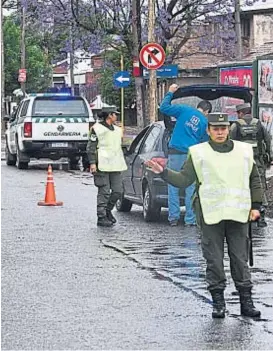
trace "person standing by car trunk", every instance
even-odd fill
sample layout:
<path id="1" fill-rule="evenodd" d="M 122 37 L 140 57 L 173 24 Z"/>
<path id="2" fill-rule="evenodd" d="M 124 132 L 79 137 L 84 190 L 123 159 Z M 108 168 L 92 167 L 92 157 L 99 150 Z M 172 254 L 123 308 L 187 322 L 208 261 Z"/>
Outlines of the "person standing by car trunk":
<path id="1" fill-rule="evenodd" d="M 206 117 L 211 111 L 212 107 L 210 102 L 205 100 L 201 101 L 196 108 L 183 104 L 171 104 L 171 102 L 173 95 L 178 89 L 178 85 L 172 84 L 169 89 L 169 90 L 161 104 L 160 111 L 167 116 L 176 118 L 176 123 L 169 143 L 168 158 L 168 167 L 175 171 L 179 171 L 186 160 L 189 147 L 191 146 L 208 140 L 208 136 L 206 131 L 207 127 L 207 121 Z M 177 226 L 180 216 L 180 204 L 179 189 L 172 185 L 168 185 L 168 202 L 169 214 L 168 219 L 171 226 Z M 190 184 L 190 186 L 185 189 L 185 202 L 186 210 L 184 222 L 186 226 L 196 225 L 196 219 L 191 204 L 191 199 L 194 193 L 195 188 L 194 184 Z"/>
<path id="2" fill-rule="evenodd" d="M 212 318 L 225 318 L 225 307 L 224 292 L 226 285 L 226 279 L 223 262 L 224 254 L 224 243 L 225 237 L 228 247 L 228 252 L 230 259 L 231 274 L 236 288 L 239 292 L 242 315 L 250 317 L 260 317 L 260 312 L 254 307 L 251 293 L 252 289 L 251 277 L 248 265 L 248 221 L 255 221 L 260 215 L 259 210 L 262 200 L 262 193 L 258 170 L 254 160 L 252 147 L 245 143 L 229 139 L 229 123 L 227 114 L 211 114 L 208 118 L 208 127 L 209 141 L 189 148 L 188 158 L 180 172 L 175 172 L 152 160 L 146 161 L 146 165 L 154 172 L 160 174 L 163 179 L 174 186 L 184 188 L 194 181 L 198 184 L 194 205 L 197 220 L 202 232 L 201 242 L 203 255 L 206 260 L 206 279 L 213 302 Z"/>
<path id="3" fill-rule="evenodd" d="M 271 137 L 259 119 L 255 118 L 251 115 L 251 103 L 245 103 L 236 106 L 238 116 L 238 120 L 233 123 L 231 127 L 230 135 L 231 139 L 241 141 L 250 144 L 253 148 L 255 162 L 256 162 L 261 179 L 261 181 L 263 192 L 263 202 L 261 210 L 261 216 L 257 223 L 258 227 L 266 227 L 265 214 L 268 203 L 266 192 L 266 170 L 268 167 L 270 168 L 272 158 L 271 143 Z"/>
<path id="4" fill-rule="evenodd" d="M 100 123 L 95 123 L 90 131 L 90 135 L 87 147 L 87 154 L 90 165 L 90 171 L 94 176 L 94 185 L 98 188 L 97 201 L 97 226 L 111 227 L 117 221 L 111 212 L 122 192 L 122 183 L 121 172 L 127 169 L 121 145 L 122 135 L 122 129 L 115 125 L 118 112 L 114 111 L 109 113 L 103 112 L 98 116 L 104 120 Z"/>

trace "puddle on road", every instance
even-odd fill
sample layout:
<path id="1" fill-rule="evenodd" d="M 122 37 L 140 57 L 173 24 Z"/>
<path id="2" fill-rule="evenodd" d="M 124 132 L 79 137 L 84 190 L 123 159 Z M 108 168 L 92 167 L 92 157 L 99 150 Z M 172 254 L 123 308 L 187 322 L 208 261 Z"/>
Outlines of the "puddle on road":
<path id="1" fill-rule="evenodd" d="M 169 227 L 165 217 L 160 223 L 149 224 L 144 223 L 141 217 L 141 213 L 132 213 L 127 216 L 123 214 L 117 214 L 120 223 L 107 232 L 107 238 L 103 235 L 100 236 L 104 245 L 118 251 L 138 264 L 138 267 L 151 271 L 154 278 L 161 280 L 166 280 L 206 302 L 211 303 L 211 298 L 206 289 L 205 276 L 205 262 L 202 256 L 200 241 L 200 232 L 195 228 L 185 229 L 182 225 L 175 228 Z M 251 270 L 252 274 L 252 279 L 254 284 L 253 297 L 255 304 L 261 309 L 263 319 L 259 321 L 264 323 L 264 329 L 269 333 L 273 332 L 273 312 L 272 308 L 273 300 L 273 268 L 272 264 L 273 248 L 272 236 L 273 231 L 270 227 L 261 230 L 253 229 L 254 266 Z M 231 315 L 239 315 L 239 296 L 234 294 L 235 290 L 233 282 L 230 275 L 229 262 L 226 247 L 225 248 L 225 259 L 224 261 L 227 278 L 227 288 L 225 294 L 228 309 Z M 267 322 L 271 322 L 271 326 L 267 326 Z"/>

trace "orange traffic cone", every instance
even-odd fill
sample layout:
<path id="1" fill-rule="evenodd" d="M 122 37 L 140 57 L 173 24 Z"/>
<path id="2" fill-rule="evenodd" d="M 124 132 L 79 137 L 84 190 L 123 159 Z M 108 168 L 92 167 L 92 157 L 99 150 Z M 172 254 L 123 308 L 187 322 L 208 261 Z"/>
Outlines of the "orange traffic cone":
<path id="1" fill-rule="evenodd" d="M 54 183 L 52 171 L 52 167 L 50 164 L 48 167 L 48 171 L 46 189 L 45 200 L 43 201 L 38 202 L 38 205 L 41 206 L 62 206 L 64 202 L 56 201 Z"/>

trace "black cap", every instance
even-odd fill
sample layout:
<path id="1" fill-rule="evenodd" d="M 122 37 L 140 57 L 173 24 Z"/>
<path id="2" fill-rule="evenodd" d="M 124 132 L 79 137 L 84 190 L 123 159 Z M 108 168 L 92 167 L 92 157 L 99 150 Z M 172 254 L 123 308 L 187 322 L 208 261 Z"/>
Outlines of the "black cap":
<path id="1" fill-rule="evenodd" d="M 214 126 L 229 126 L 230 124 L 230 122 L 228 120 L 228 114 L 222 113 L 212 113 L 207 116 L 208 121 L 208 124 Z"/>

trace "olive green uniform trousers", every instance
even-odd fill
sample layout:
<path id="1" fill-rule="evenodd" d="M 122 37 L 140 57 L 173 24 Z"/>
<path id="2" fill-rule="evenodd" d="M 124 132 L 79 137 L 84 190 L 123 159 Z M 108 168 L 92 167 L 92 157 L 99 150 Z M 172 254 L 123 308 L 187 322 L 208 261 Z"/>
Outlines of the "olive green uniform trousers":
<path id="1" fill-rule="evenodd" d="M 98 218 L 102 218 L 106 216 L 106 209 L 111 211 L 114 207 L 117 201 L 120 197 L 122 192 L 122 181 L 121 172 L 103 172 L 99 171 L 94 174 L 94 185 L 98 188 L 97 199 L 97 214 Z"/>
<path id="2" fill-rule="evenodd" d="M 237 290 L 244 288 L 251 288 L 252 286 L 250 271 L 248 265 L 248 223 L 245 224 L 229 220 L 224 220 L 217 224 L 211 225 L 206 225 L 202 219 L 201 227 L 202 231 L 202 238 L 201 242 L 203 255 L 207 262 L 206 275 L 206 279 L 209 291 L 217 289 L 224 290 L 226 286 L 226 278 L 224 268 L 224 246 L 225 238 L 227 244 L 229 259 L 230 257 L 230 271 Z"/>

